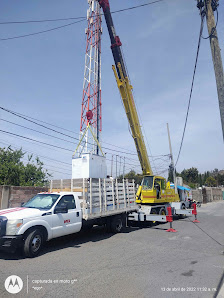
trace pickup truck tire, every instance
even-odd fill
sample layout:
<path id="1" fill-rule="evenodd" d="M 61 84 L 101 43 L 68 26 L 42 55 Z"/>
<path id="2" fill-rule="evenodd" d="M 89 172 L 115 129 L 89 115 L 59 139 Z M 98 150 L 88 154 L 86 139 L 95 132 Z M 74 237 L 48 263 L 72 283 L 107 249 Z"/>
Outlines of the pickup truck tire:
<path id="1" fill-rule="evenodd" d="M 23 251 L 25 256 L 31 258 L 36 257 L 40 252 L 42 248 L 44 239 L 43 232 L 40 230 L 42 229 L 37 229 L 33 230 L 27 235 L 25 239 Z"/>
<path id="2" fill-rule="evenodd" d="M 122 217 L 118 216 L 115 216 L 111 221 L 111 232 L 114 233 L 120 233 L 122 231 L 123 227 L 123 222 Z"/>

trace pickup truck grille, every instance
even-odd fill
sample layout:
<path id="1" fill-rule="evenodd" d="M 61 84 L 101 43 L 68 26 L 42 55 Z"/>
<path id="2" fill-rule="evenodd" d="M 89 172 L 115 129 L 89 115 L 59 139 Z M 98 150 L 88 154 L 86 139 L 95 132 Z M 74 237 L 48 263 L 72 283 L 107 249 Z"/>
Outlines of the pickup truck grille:
<path id="1" fill-rule="evenodd" d="M 6 230 L 7 218 L 3 216 L 0 216 L 0 236 L 5 236 L 6 232 Z"/>

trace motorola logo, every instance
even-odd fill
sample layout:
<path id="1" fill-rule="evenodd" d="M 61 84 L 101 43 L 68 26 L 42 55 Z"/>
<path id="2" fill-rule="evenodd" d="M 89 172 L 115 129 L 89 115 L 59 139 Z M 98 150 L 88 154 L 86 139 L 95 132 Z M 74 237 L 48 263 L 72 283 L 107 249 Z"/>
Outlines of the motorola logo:
<path id="1" fill-rule="evenodd" d="M 8 277 L 5 281 L 5 288 L 8 292 L 12 294 L 16 294 L 18 293 L 22 290 L 23 286 L 23 282 L 21 278 L 20 277 L 15 275 L 12 275 Z"/>

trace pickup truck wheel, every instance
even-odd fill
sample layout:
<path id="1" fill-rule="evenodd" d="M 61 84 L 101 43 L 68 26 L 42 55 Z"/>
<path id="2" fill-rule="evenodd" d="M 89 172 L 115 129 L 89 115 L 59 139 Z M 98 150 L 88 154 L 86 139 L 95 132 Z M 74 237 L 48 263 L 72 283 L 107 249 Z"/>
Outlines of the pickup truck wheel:
<path id="1" fill-rule="evenodd" d="M 42 231 L 40 229 L 36 229 L 32 231 L 27 235 L 27 236 L 24 243 L 24 249 L 23 249 L 25 257 L 31 257 L 29 258 L 35 257 L 39 254 L 42 248 L 44 238 L 43 235 Z"/>
<path id="2" fill-rule="evenodd" d="M 114 217 L 111 222 L 111 229 L 112 233 L 120 233 L 122 231 L 123 227 L 123 222 L 121 217 Z"/>

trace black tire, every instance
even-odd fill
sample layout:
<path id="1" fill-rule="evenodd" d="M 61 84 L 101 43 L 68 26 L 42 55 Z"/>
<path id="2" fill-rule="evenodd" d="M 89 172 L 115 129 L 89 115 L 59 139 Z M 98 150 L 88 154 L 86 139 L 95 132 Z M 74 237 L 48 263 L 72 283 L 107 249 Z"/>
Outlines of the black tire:
<path id="1" fill-rule="evenodd" d="M 43 232 L 42 233 L 41 229 L 36 229 L 34 230 L 33 230 L 26 236 L 24 244 L 23 251 L 25 256 L 31 258 L 38 256 L 42 248 L 44 239 Z"/>
<path id="2" fill-rule="evenodd" d="M 122 232 L 123 228 L 123 224 L 122 217 L 118 216 L 116 216 L 112 219 L 111 224 L 111 232 L 114 233 L 118 233 Z"/>

